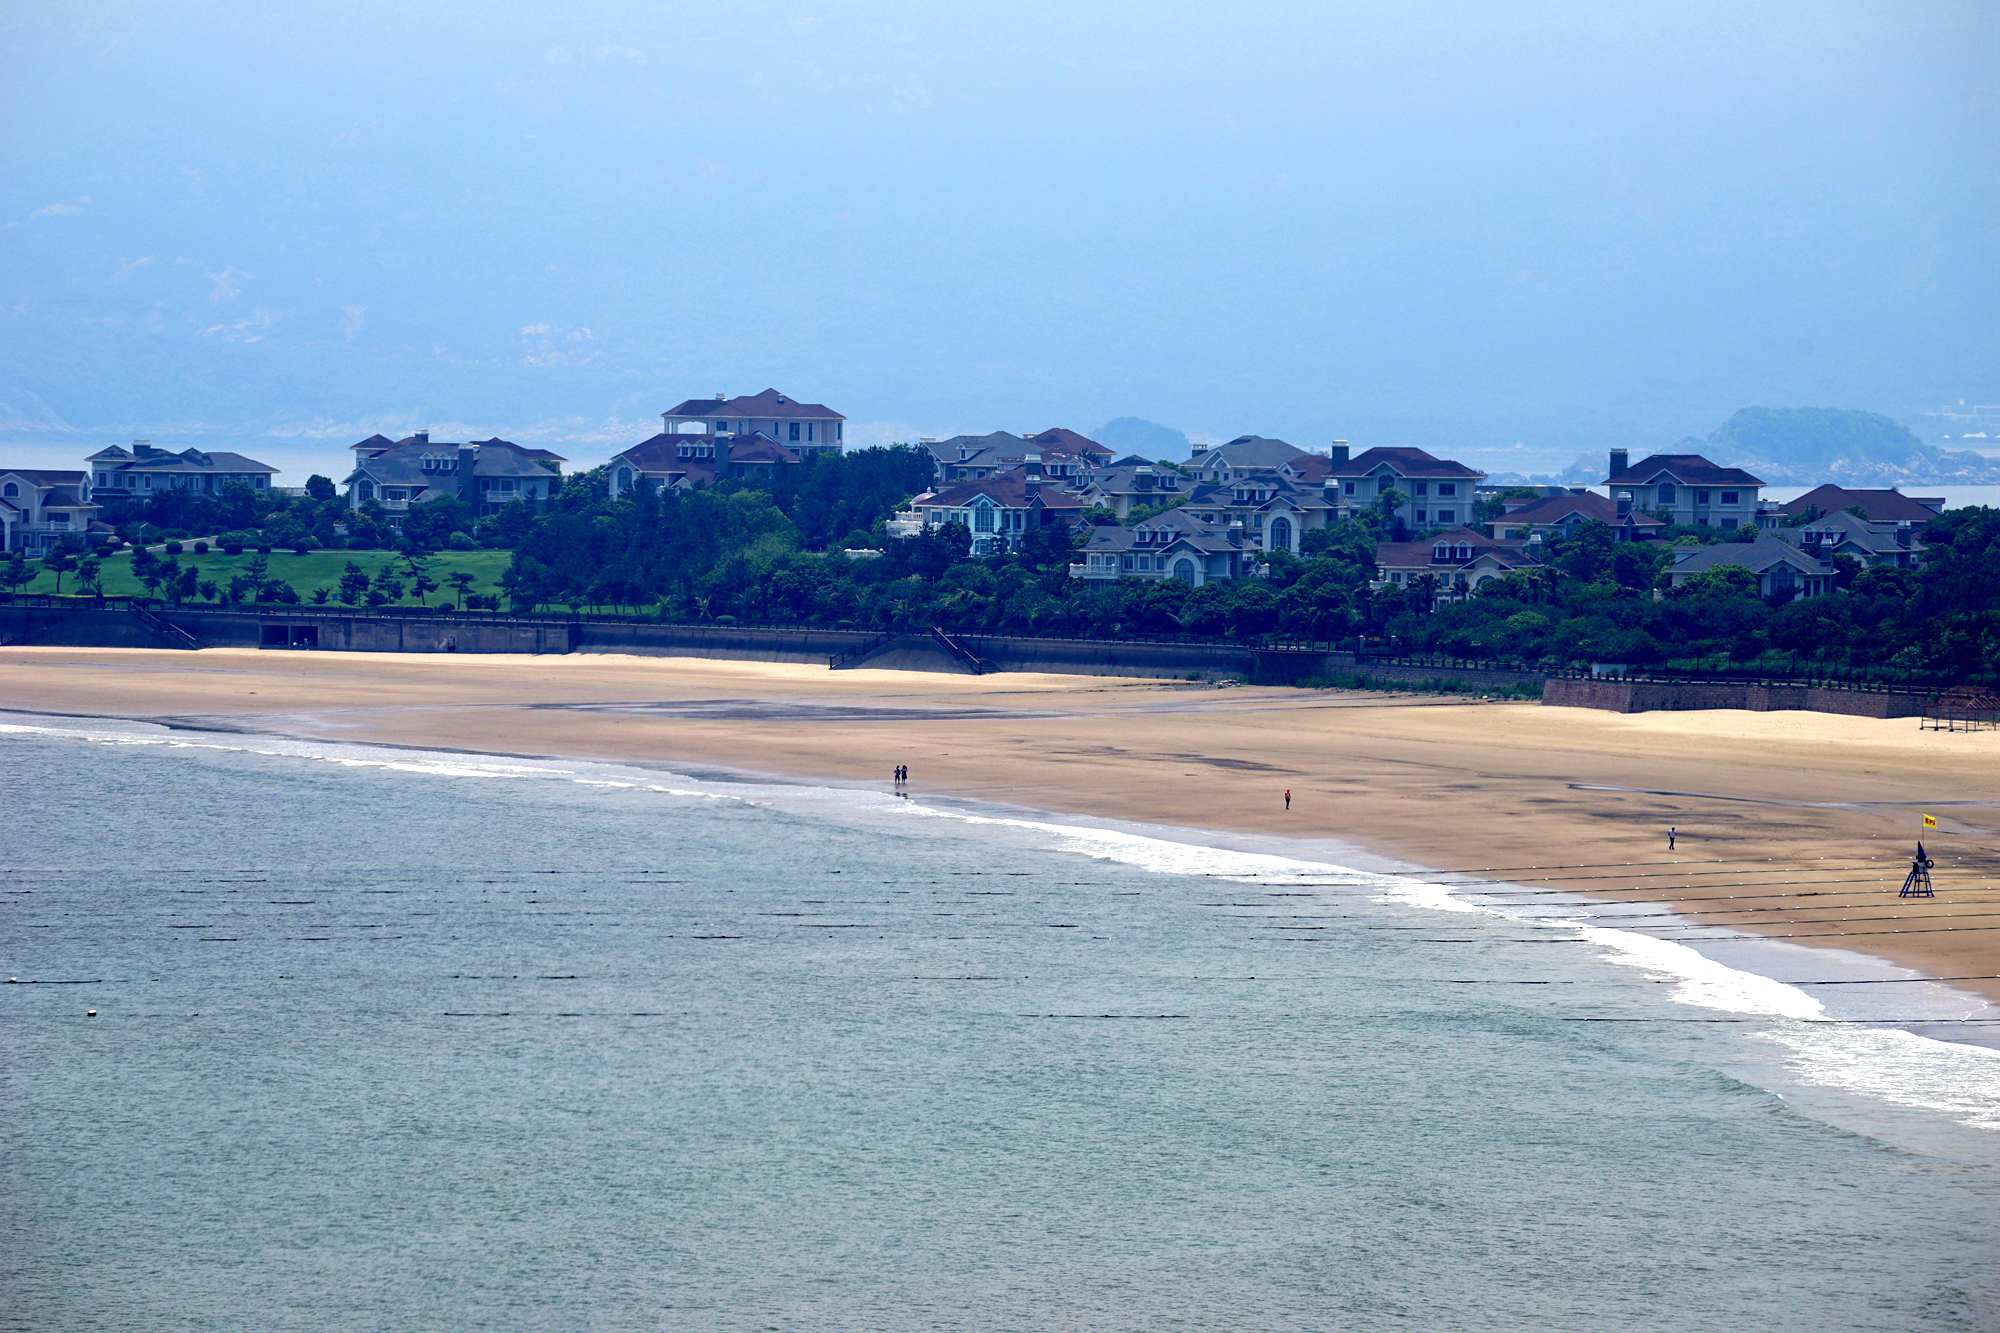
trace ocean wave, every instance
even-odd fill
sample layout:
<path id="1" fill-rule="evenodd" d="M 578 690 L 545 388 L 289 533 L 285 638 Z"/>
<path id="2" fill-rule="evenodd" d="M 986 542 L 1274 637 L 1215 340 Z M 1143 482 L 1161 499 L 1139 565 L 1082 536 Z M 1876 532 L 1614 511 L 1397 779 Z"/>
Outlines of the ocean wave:
<path id="1" fill-rule="evenodd" d="M 619 765 L 487 759 L 428 750 L 252 737 L 235 742 L 217 736 L 196 741 L 147 723 L 100 724 L 38 719 L 33 722 L 0 722 L 0 734 L 34 734 L 103 744 L 246 753 L 455 779 L 559 780 L 590 787 L 644 790 L 683 799 L 745 801 L 838 818 L 864 813 L 1011 833 L 1042 849 L 1082 855 L 1160 874 L 1219 878 L 1274 888 L 1347 888 L 1364 890 L 1379 904 L 1429 911 L 1499 917 L 1530 928 L 1567 932 L 1596 946 L 1601 961 L 1673 982 L 1668 998 L 1683 1005 L 1772 1020 L 1772 1026 L 1747 1034 L 1777 1044 L 1785 1053 L 1782 1063 L 1799 1080 L 1941 1114 L 1970 1127 L 2000 1131 L 2000 1052 L 1892 1028 L 1839 1025 L 1828 1019 L 1824 1004 L 1796 986 L 1719 962 L 1682 943 L 1627 929 L 1592 924 L 1580 916 L 1479 901 L 1496 886 L 1448 884 L 1412 874 L 1363 871 L 1337 864 L 1178 840 L 1167 830 L 1144 832 L 969 811 L 870 791 L 730 784 L 726 789 L 678 774 L 674 786 Z"/>

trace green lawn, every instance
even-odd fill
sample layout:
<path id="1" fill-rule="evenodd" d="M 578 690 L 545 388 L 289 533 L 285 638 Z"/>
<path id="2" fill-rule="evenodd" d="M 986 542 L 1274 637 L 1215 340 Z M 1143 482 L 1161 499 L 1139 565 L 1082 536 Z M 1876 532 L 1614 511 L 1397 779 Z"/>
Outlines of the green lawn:
<path id="1" fill-rule="evenodd" d="M 418 601 L 408 585 L 407 564 L 401 556 L 385 551 L 322 551 L 302 555 L 280 550 L 268 556 L 268 577 L 290 584 L 308 605 L 316 588 L 328 589 L 329 605 L 337 605 L 338 580 L 350 560 L 373 578 L 384 565 L 395 566 L 405 585 L 405 597 L 397 605 L 417 606 Z M 510 563 L 511 553 L 505 550 L 443 551 L 426 562 L 431 576 L 441 587 L 425 596 L 427 605 L 454 604 L 453 590 L 445 581 L 452 573 L 462 571 L 476 576 L 471 592 L 486 594 L 499 592 L 498 579 Z M 198 566 L 201 580 L 212 580 L 225 587 L 233 576 L 244 572 L 257 553 L 252 549 L 234 557 L 213 549 L 206 555 L 193 555 L 191 546 L 178 557 L 181 564 Z M 132 577 L 129 552 L 103 558 L 101 567 L 102 593 L 115 596 L 144 596 L 147 590 Z M 27 593 L 56 592 L 56 575 L 44 571 L 20 590 Z M 62 592 L 79 592 L 74 569 L 62 575 Z"/>

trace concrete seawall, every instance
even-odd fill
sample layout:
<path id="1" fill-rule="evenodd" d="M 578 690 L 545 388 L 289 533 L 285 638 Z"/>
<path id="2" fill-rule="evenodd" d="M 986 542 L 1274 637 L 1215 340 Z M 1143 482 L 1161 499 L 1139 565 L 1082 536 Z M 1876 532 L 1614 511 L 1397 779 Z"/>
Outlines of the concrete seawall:
<path id="1" fill-rule="evenodd" d="M 1901 718 L 1921 715 L 1932 698 L 1929 693 L 1849 690 L 1801 684 L 1749 682 L 1687 682 L 1603 679 L 1548 679 L 1543 690 L 1544 704 L 1625 712 L 1733 709 L 1752 711 L 1811 711 L 1878 718 Z"/>
<path id="2" fill-rule="evenodd" d="M 850 655 L 845 665 L 961 674 L 970 668 L 922 631 L 885 638 L 874 631 L 471 615 L 451 613 L 378 614 L 318 608 L 182 608 L 156 608 L 156 620 L 184 632 L 201 645 L 360 652 L 619 653 L 826 665 L 835 655 Z M 1207 643 L 1091 640 L 1025 636 L 959 635 L 956 641 L 989 670 L 1152 678 L 1244 678 L 1259 684 L 1291 684 L 1304 679 L 1361 676 L 1373 684 L 1418 686 L 1442 680 L 1473 690 L 1540 685 L 1544 704 L 1625 712 L 1704 709 L 1803 710 L 1883 718 L 1919 716 L 1931 699 L 1930 693 L 1844 690 L 1803 684 L 1550 678 L 1531 671 L 1359 661 L 1350 653 Z M 0 644 L 183 648 L 129 609 L 0 604 Z"/>

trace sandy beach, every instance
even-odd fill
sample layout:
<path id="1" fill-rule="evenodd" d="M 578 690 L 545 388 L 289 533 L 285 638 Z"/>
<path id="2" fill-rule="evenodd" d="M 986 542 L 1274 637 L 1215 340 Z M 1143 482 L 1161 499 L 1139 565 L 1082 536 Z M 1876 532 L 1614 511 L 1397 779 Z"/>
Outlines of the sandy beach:
<path id="1" fill-rule="evenodd" d="M 973 677 L 724 661 L 588 655 L 526 657 L 0 648 L 0 709 L 100 716 L 344 741 L 643 762 L 886 787 L 895 764 L 910 766 L 909 790 L 1147 823 L 1342 841 L 1435 871 L 1671 905 L 1690 919 L 1879 957 L 2000 999 L 2000 734 L 1923 733 L 1916 723 L 1801 713 L 1704 712 L 1630 715 L 1440 698 L 1025 674 Z M 1937 861 L 1935 899 L 1898 900 L 1896 893 L 1919 835 Z"/>

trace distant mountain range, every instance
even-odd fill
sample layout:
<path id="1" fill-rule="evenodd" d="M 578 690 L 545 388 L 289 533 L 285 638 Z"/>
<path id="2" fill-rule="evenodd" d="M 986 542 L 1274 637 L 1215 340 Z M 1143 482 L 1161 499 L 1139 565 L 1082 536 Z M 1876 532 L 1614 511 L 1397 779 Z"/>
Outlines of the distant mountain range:
<path id="1" fill-rule="evenodd" d="M 1922 442 L 1903 425 L 1881 414 L 1848 409 L 1751 407 L 1740 410 L 1704 439 L 1690 437 L 1656 453 L 1700 453 L 1719 465 L 1741 467 L 1772 485 L 1813 485 L 1830 482 L 1857 488 L 2000 484 L 2000 460 L 1969 451 L 1955 452 Z M 1497 473 L 1492 481 L 1551 482 L 1568 485 L 1595 485 L 1603 480 L 1606 459 L 1602 453 L 1582 455 L 1558 476 L 1529 478 Z M 1634 449 L 1635 462 L 1648 451 Z"/>

